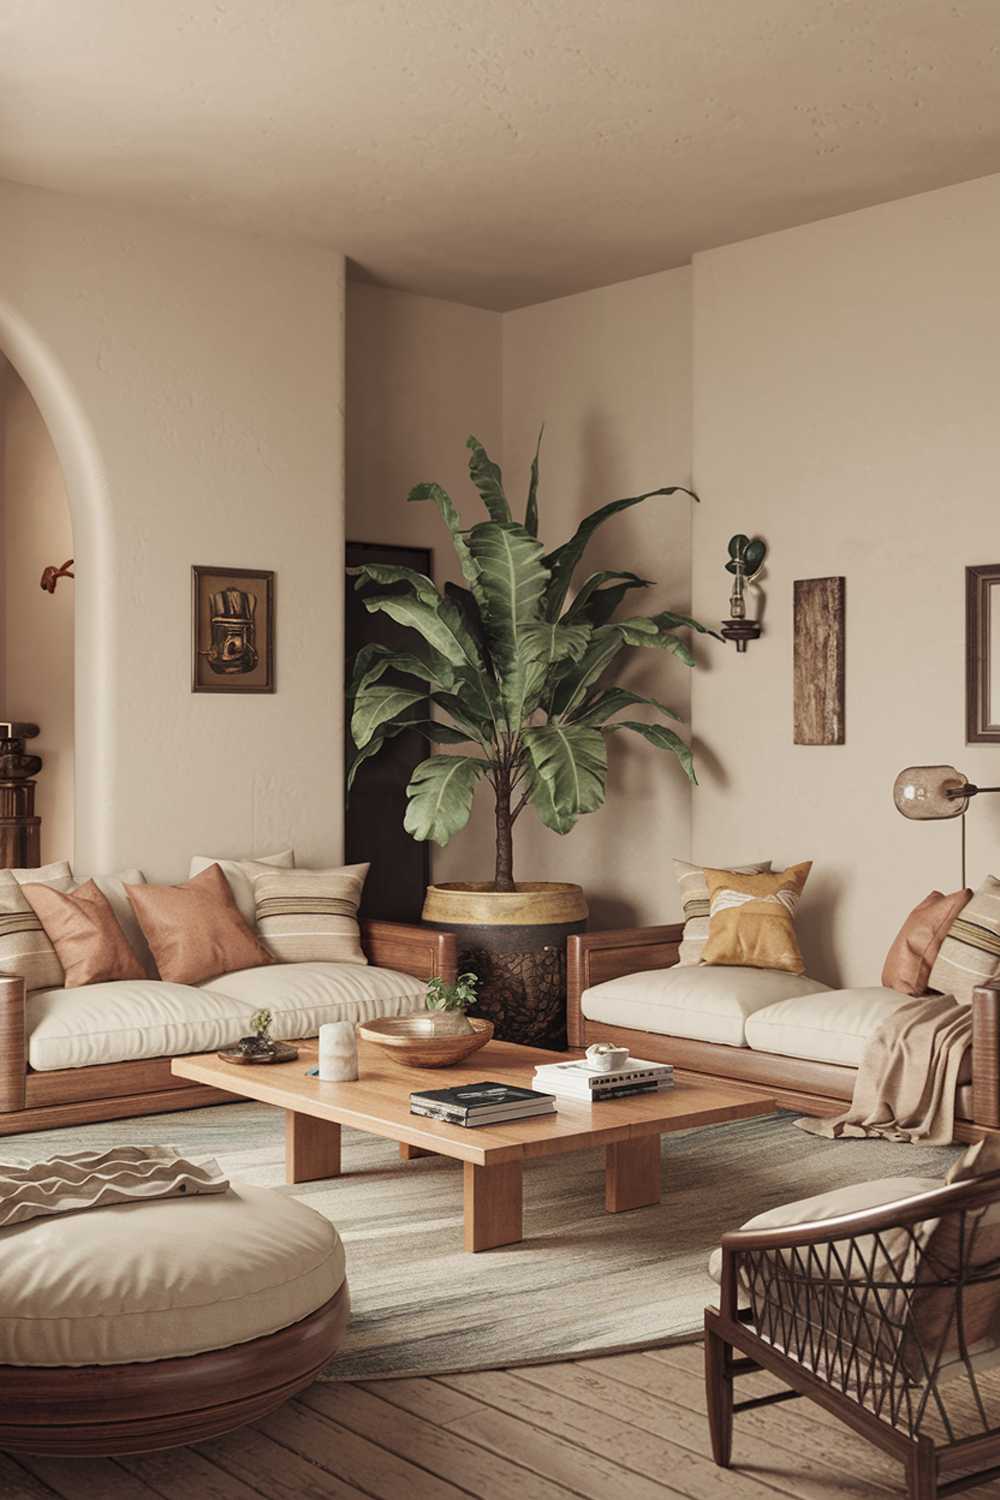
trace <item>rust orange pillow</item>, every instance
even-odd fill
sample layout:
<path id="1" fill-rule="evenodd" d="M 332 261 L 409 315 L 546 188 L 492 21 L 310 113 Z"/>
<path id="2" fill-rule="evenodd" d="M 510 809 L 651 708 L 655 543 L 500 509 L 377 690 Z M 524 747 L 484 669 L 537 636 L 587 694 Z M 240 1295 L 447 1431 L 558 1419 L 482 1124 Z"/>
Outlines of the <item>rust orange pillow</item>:
<path id="1" fill-rule="evenodd" d="M 45 884 L 28 883 L 21 886 L 21 892 L 34 911 L 53 947 L 65 973 L 64 988 L 73 988 L 97 983 L 145 978 L 145 970 L 133 952 L 107 898 L 92 879 L 70 892 L 62 892 Z"/>
<path id="2" fill-rule="evenodd" d="M 795 974 L 805 973 L 805 967 L 795 933 L 794 918 L 805 882 L 811 869 L 811 862 L 803 862 L 779 873 L 739 874 L 733 870 L 705 869 L 709 894 L 709 930 L 702 961 L 705 965 L 727 965 L 782 970 Z"/>
<path id="3" fill-rule="evenodd" d="M 194 985 L 220 975 L 272 963 L 272 958 L 241 915 L 228 882 L 218 864 L 213 864 L 194 877 L 177 886 L 127 885 L 125 889 L 155 960 L 160 977 L 165 981 Z"/>
<path id="4" fill-rule="evenodd" d="M 947 895 L 934 890 L 909 914 L 889 950 L 881 976 L 883 986 L 911 996 L 926 994 L 931 971 L 945 937 L 955 919 L 972 898 L 972 890 L 964 889 Z"/>

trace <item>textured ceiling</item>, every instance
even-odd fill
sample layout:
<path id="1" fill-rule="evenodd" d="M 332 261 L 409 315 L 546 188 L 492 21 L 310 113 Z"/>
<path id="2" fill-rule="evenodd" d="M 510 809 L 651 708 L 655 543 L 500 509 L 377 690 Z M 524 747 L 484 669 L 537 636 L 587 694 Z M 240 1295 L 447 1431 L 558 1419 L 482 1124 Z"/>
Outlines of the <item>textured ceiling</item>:
<path id="1" fill-rule="evenodd" d="M 363 274 L 400 287 L 495 308 L 507 308 L 685 263 L 696 250 L 1000 170 L 1000 0 L 83 0 L 4 0 L 0 8 L 0 176 L 56 188 L 175 207 L 233 225 L 324 240 L 349 254 Z"/>

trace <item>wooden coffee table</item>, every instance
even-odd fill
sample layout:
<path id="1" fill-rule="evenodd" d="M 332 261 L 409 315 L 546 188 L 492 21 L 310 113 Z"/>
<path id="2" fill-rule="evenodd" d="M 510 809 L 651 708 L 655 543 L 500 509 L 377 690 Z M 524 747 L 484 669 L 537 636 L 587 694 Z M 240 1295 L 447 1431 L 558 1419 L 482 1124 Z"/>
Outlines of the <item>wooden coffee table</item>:
<path id="1" fill-rule="evenodd" d="M 774 1101 L 707 1084 L 680 1082 L 670 1091 L 592 1104 L 559 1098 L 555 1115 L 473 1128 L 453 1126 L 409 1113 L 409 1093 L 422 1088 L 440 1088 L 487 1079 L 531 1088 L 534 1067 L 542 1062 L 565 1061 L 568 1055 L 494 1041 L 457 1066 L 439 1070 L 404 1067 L 375 1044 L 360 1043 L 360 1080 L 348 1083 L 323 1082 L 305 1075 L 316 1059 L 316 1041 L 303 1041 L 298 1061 L 283 1064 L 247 1066 L 230 1065 L 213 1054 L 178 1057 L 171 1063 L 174 1075 L 282 1108 L 286 1118 L 286 1180 L 292 1184 L 341 1175 L 341 1126 L 345 1126 L 398 1141 L 403 1159 L 436 1153 L 464 1162 L 464 1242 L 466 1251 L 479 1252 L 522 1240 L 522 1168 L 536 1158 L 603 1146 L 606 1150 L 605 1207 L 612 1214 L 656 1204 L 661 1200 L 661 1134 L 773 1112 Z"/>

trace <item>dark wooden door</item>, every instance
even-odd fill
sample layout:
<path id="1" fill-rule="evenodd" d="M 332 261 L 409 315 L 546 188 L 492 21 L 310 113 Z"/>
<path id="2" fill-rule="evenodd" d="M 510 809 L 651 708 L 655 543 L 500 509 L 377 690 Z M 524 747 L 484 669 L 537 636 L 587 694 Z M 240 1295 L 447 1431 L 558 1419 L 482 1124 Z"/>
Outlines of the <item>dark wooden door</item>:
<path id="1" fill-rule="evenodd" d="M 346 846 L 348 863 L 371 862 L 361 910 L 364 915 L 402 921 L 419 921 L 425 889 L 430 877 L 428 844 L 413 841 L 404 830 L 405 790 L 414 767 L 430 753 L 432 747 L 419 733 L 407 731 L 388 741 L 380 753 L 361 766 L 347 805 Z M 381 587 L 356 590 L 354 577 L 347 578 L 346 631 L 348 681 L 355 653 L 370 641 L 398 649 L 413 650 L 414 635 L 382 613 L 369 613 L 362 604 L 365 594 L 391 592 Z M 347 567 L 372 562 L 406 566 L 430 575 L 433 555 L 426 548 L 347 542 Z M 387 674 L 383 682 L 413 686 L 412 680 Z M 427 718 L 428 705 L 414 705 L 413 718 Z M 347 725 L 347 755 L 349 763 L 355 752 Z"/>

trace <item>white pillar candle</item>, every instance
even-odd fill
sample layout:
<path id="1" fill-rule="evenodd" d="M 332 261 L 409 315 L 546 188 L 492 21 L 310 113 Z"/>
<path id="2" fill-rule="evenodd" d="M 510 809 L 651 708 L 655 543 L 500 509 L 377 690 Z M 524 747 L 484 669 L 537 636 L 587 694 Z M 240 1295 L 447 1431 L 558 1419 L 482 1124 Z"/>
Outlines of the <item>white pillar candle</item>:
<path id="1" fill-rule="evenodd" d="M 352 1081 L 358 1079 L 358 1053 L 355 1023 L 346 1021 L 339 1021 L 322 1025 L 319 1030 L 319 1079 L 325 1081 Z"/>

